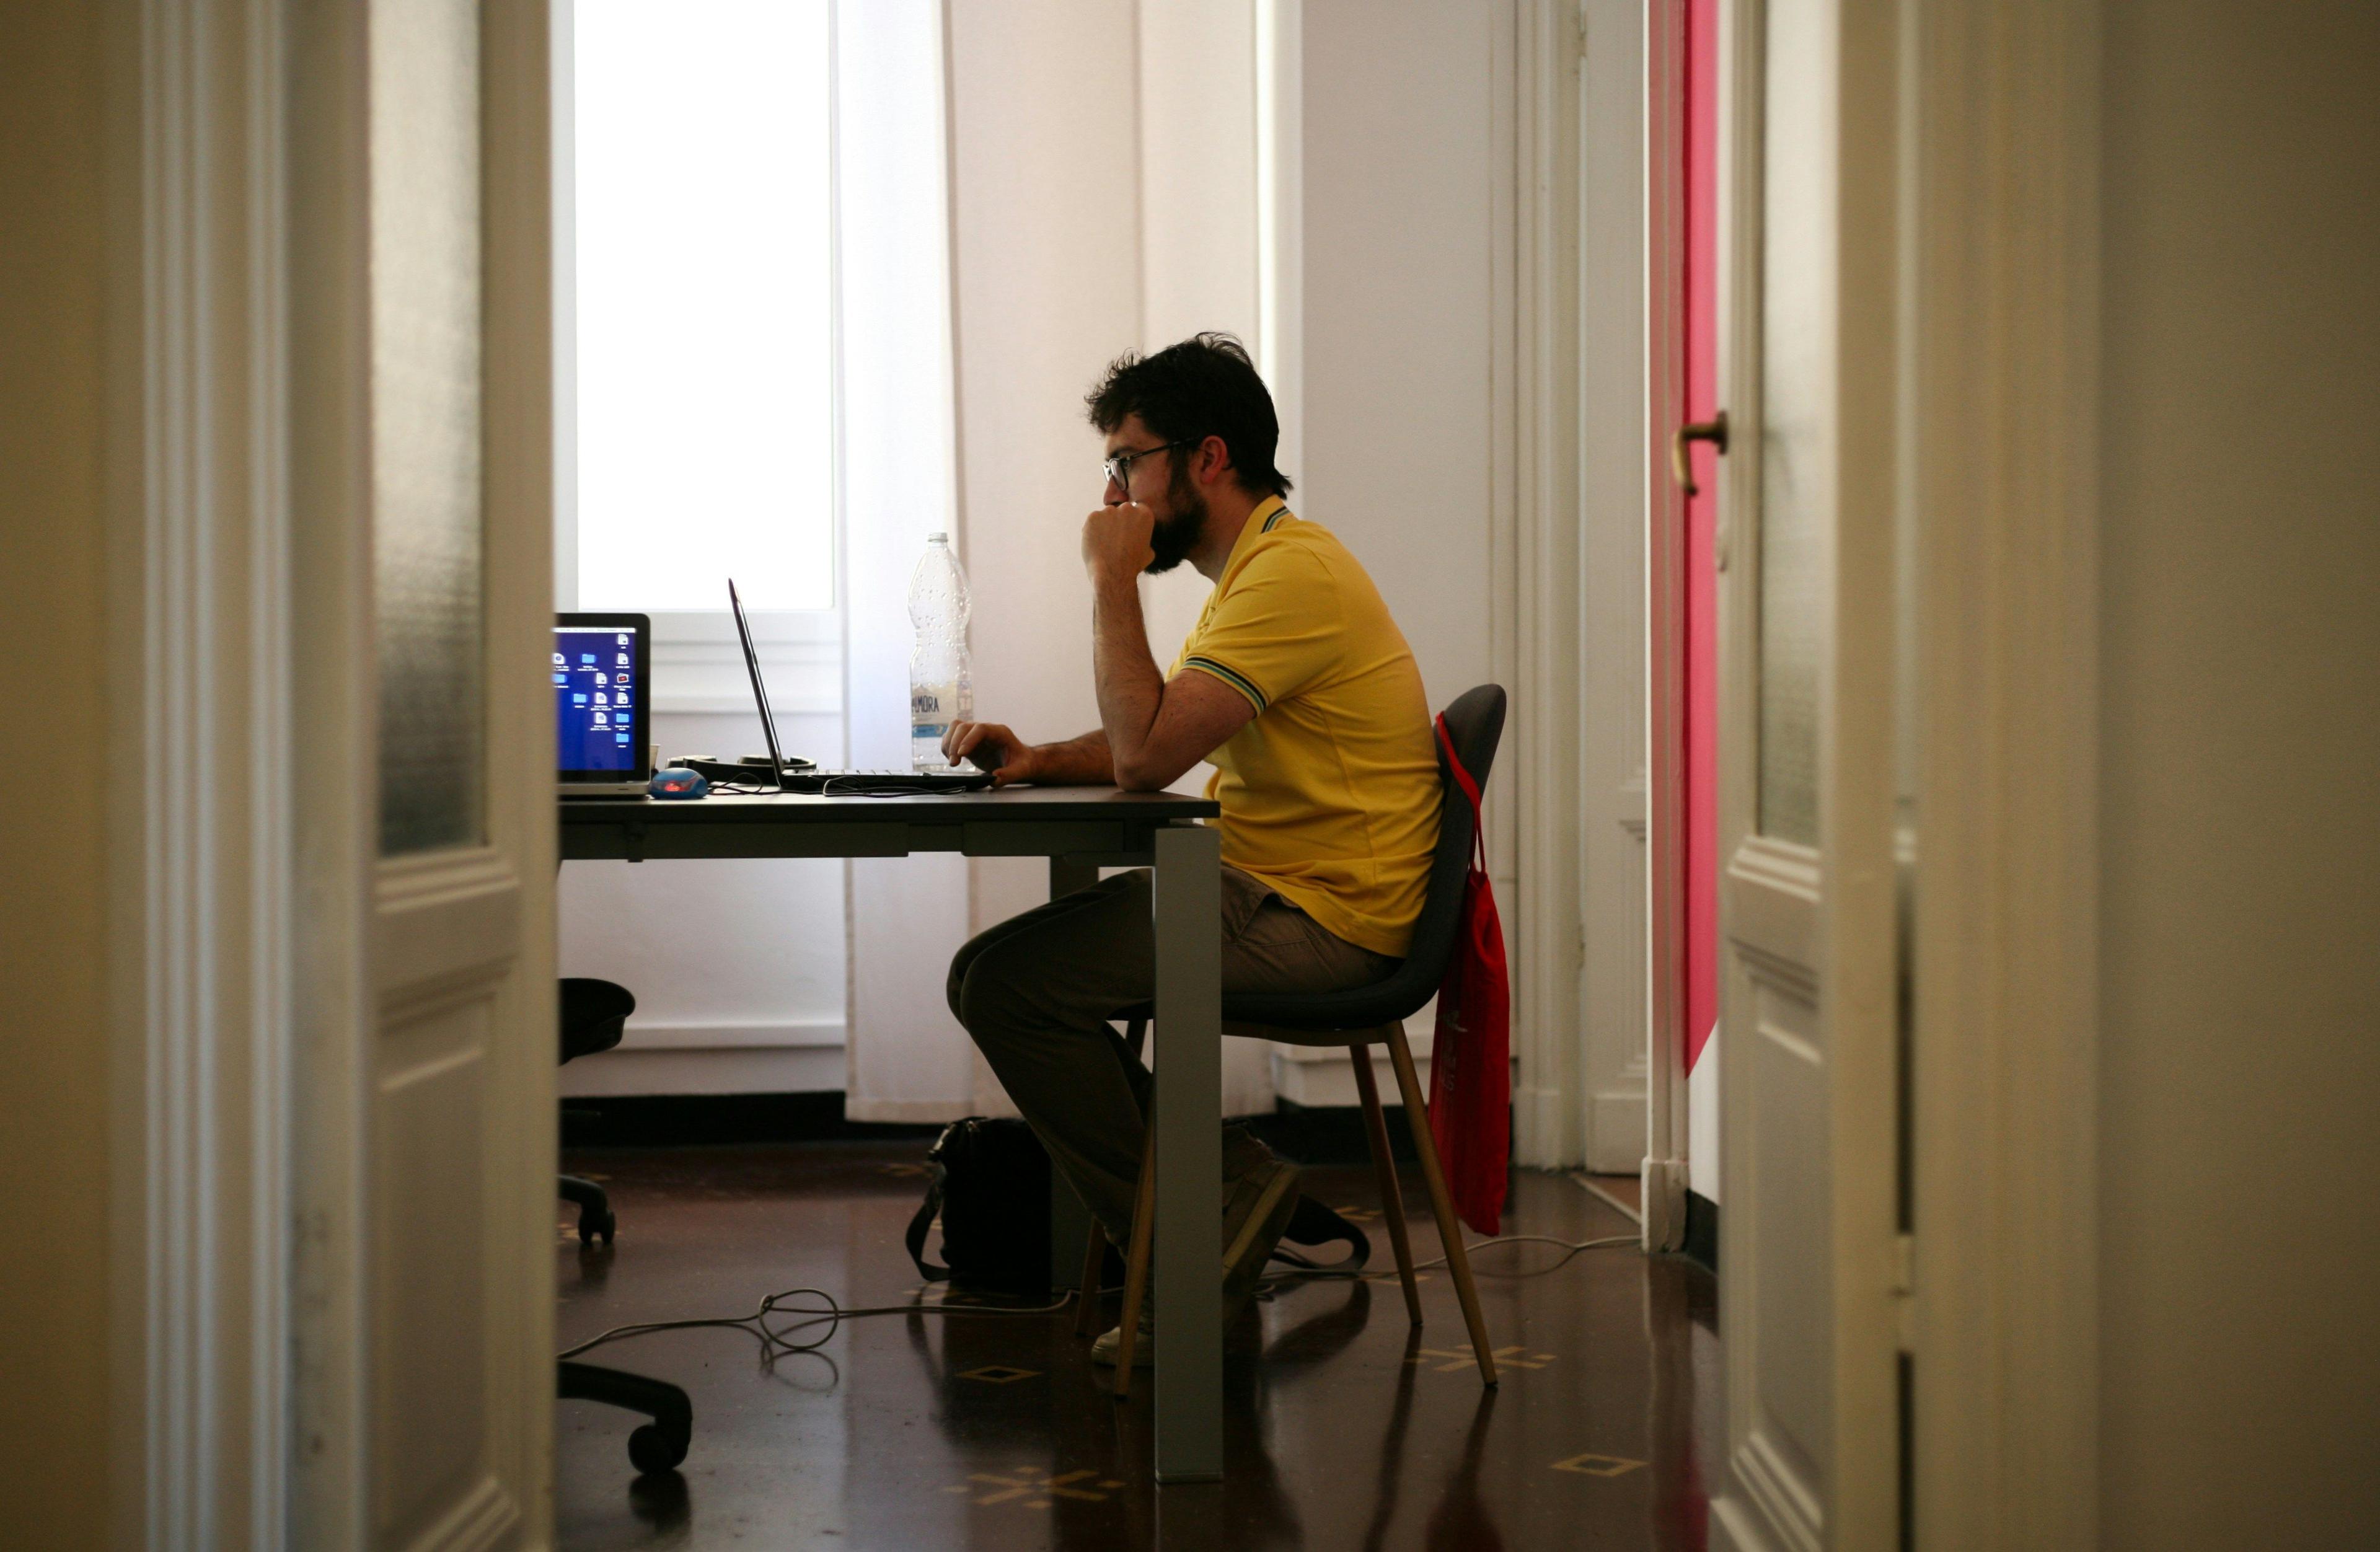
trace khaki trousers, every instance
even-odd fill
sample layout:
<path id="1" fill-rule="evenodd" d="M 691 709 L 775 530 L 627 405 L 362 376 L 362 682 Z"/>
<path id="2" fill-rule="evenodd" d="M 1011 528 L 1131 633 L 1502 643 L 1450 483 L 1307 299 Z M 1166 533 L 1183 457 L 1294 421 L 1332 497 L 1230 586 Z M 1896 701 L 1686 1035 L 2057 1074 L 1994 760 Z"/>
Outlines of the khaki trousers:
<path id="1" fill-rule="evenodd" d="M 1126 1243 L 1150 1100 L 1152 1076 L 1110 1024 L 1116 1012 L 1153 996 L 1155 952 L 1150 875 L 1139 869 L 1110 878 L 1002 923 L 968 941 L 953 960 L 947 984 L 948 1002 L 1059 1168 L 1115 1243 Z M 1261 991 L 1314 992 L 1349 988 L 1385 978 L 1400 962 L 1340 940 L 1250 874 L 1225 866 L 1221 874 L 1221 976 L 1224 994 Z M 1224 1154 L 1225 1186 L 1270 1156 L 1262 1144 L 1236 1127 L 1227 1134 Z"/>

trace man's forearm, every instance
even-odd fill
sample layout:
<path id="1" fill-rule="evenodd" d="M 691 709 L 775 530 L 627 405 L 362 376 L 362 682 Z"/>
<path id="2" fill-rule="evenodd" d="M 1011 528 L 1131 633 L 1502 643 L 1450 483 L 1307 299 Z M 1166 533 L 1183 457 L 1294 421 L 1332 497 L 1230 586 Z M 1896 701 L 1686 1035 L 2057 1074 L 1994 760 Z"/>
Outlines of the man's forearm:
<path id="1" fill-rule="evenodd" d="M 1115 780 L 1105 731 L 1094 730 L 1073 740 L 1034 747 L 1034 773 L 1031 779 L 1039 784 L 1111 784 Z"/>
<path id="2" fill-rule="evenodd" d="M 1136 584 L 1127 579 L 1101 585 L 1094 595 L 1094 664 L 1097 698 L 1102 721 L 1105 752 L 1114 771 L 1129 770 L 1138 762 L 1156 721 L 1166 683 L 1150 652 Z"/>

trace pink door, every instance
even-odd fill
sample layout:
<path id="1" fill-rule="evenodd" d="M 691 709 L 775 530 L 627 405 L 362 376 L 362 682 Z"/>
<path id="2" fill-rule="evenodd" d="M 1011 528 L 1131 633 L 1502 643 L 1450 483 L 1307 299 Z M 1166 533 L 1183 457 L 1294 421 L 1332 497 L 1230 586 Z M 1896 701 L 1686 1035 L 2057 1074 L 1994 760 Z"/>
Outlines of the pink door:
<path id="1" fill-rule="evenodd" d="M 1684 659 L 1683 758 L 1685 809 L 1682 855 L 1685 939 L 1682 964 L 1687 1068 L 1693 1070 L 1715 1025 L 1718 1007 L 1718 597 L 1715 550 L 1718 492 L 1717 454 L 1706 443 L 1690 449 L 1698 494 L 1684 502 L 1683 655 Z M 1717 187 L 1718 0 L 1686 0 L 1682 7 L 1684 30 L 1677 164 L 1684 170 L 1684 371 L 1672 425 L 1708 420 L 1717 411 L 1718 298 Z"/>

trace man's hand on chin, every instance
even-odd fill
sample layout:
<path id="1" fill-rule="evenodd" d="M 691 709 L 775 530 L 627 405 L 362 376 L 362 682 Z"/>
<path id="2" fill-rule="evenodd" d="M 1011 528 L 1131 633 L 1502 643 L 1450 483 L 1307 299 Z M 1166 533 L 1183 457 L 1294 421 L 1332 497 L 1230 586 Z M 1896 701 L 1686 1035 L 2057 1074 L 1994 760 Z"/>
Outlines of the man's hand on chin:
<path id="1" fill-rule="evenodd" d="M 1082 533 L 1082 552 L 1087 570 L 1096 588 L 1132 584 L 1155 557 L 1150 542 L 1155 518 L 1152 508 L 1135 502 L 1096 508 L 1087 518 Z"/>
<path id="2" fill-rule="evenodd" d="M 993 772 L 995 788 L 1031 779 L 1039 772 L 1034 748 L 1017 738 L 1007 725 L 978 721 L 954 721 L 946 731 L 942 745 L 945 761 L 955 768 L 965 761 Z"/>

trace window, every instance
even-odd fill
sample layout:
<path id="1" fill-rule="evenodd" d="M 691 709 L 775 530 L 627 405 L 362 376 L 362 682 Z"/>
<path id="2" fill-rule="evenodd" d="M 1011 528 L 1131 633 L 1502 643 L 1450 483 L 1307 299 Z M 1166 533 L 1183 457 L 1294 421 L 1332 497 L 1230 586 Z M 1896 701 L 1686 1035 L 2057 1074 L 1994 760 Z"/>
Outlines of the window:
<path id="1" fill-rule="evenodd" d="M 723 611 L 729 576 L 755 611 L 821 611 L 834 607 L 835 420 L 829 8 L 824 0 L 705 0 L 701 5 L 657 6 L 647 0 L 578 0 L 572 21 L 572 152 L 575 212 L 576 607 L 662 613 Z"/>

